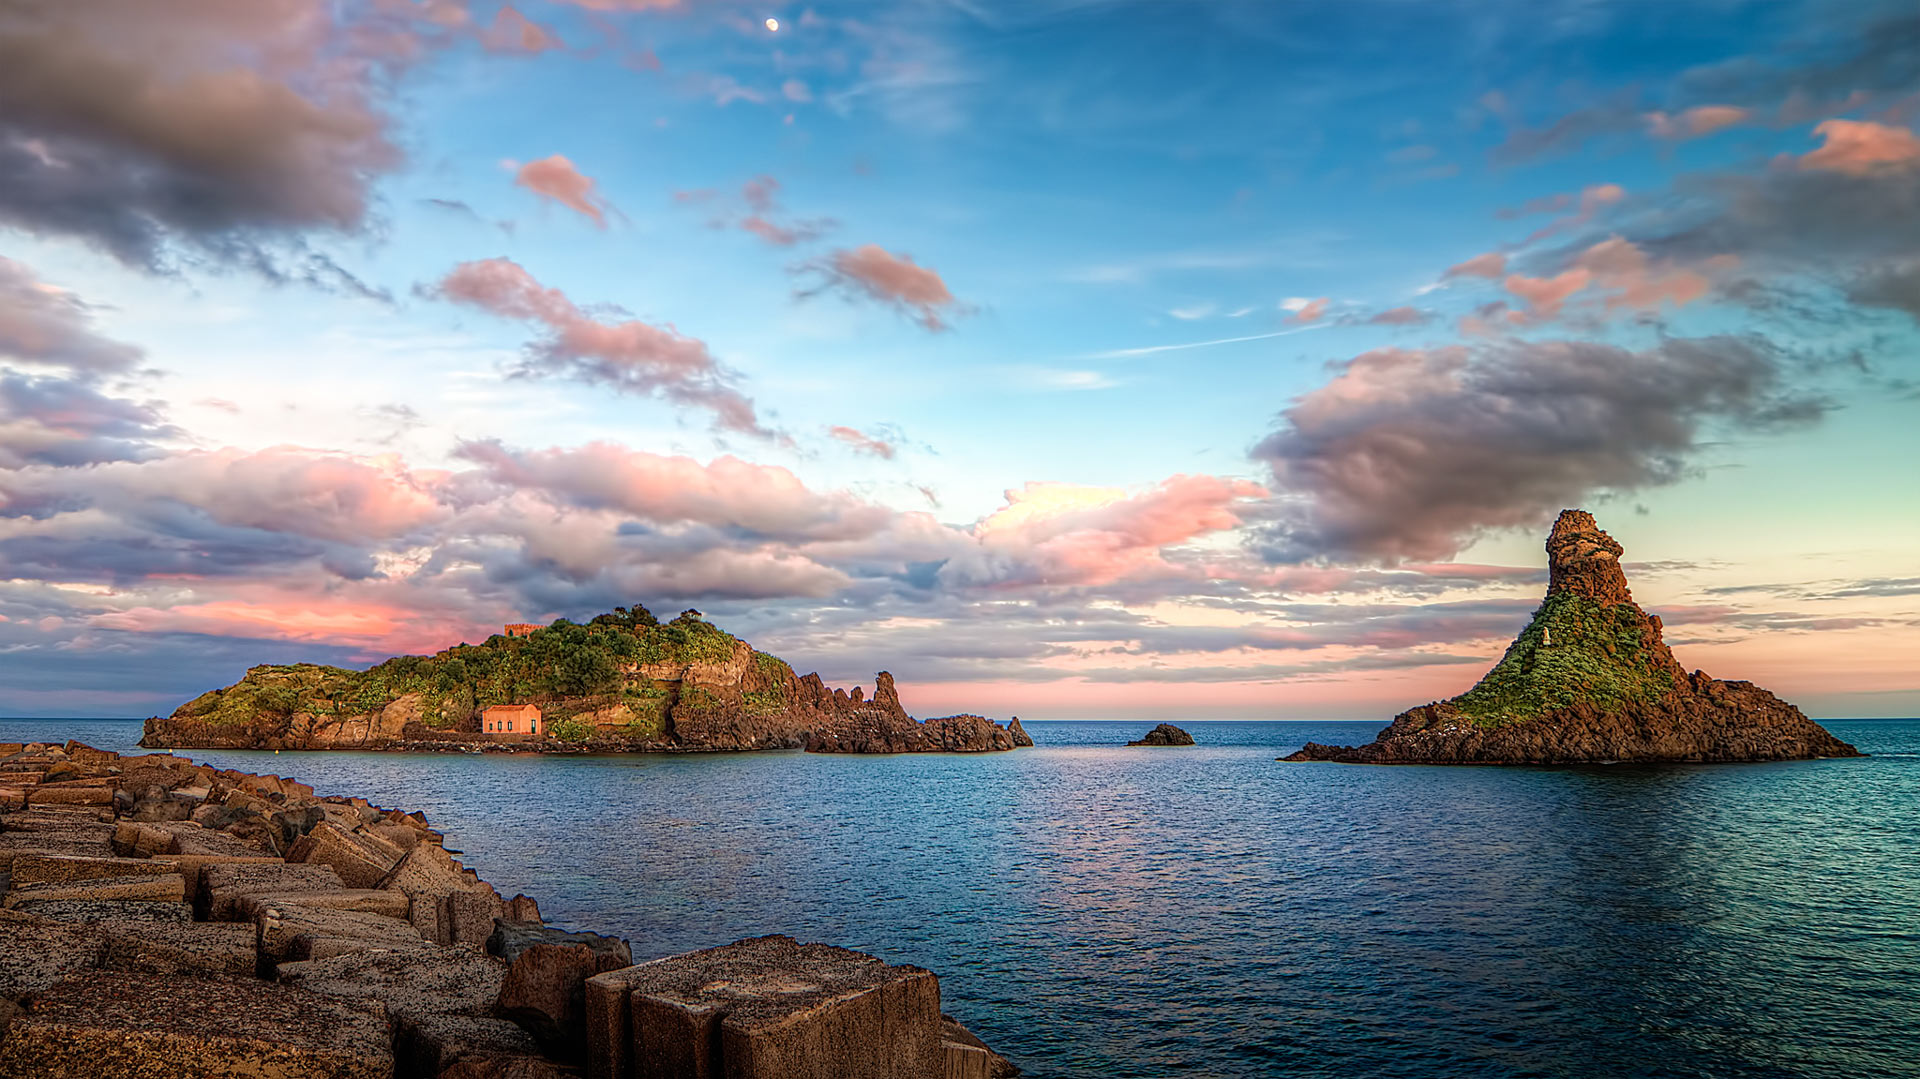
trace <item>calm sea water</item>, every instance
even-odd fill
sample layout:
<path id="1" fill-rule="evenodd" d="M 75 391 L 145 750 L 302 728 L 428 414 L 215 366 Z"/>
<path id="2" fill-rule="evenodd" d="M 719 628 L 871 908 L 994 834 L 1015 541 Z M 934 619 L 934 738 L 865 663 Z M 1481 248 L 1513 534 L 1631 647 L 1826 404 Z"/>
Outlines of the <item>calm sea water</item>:
<path id="1" fill-rule="evenodd" d="M 1920 720 L 1828 723 L 1874 758 L 1770 765 L 1509 769 L 1287 765 L 1273 759 L 1305 742 L 1365 742 L 1375 723 L 1185 723 L 1201 745 L 1188 749 L 1123 749 L 1152 723 L 1029 723 L 1037 748 L 989 756 L 844 757 L 783 753 L 694 757 L 542 758 L 204 751 L 191 755 L 222 765 L 295 776 L 327 791 L 424 811 L 501 891 L 536 895 L 549 919 L 630 937 L 637 958 L 659 956 L 775 931 L 840 944 L 939 971 L 946 1008 L 1037 1077 L 1869 1077 L 1920 1073 Z M 0 741 L 77 737 L 105 748 L 132 748 L 136 722 L 0 720 Z"/>

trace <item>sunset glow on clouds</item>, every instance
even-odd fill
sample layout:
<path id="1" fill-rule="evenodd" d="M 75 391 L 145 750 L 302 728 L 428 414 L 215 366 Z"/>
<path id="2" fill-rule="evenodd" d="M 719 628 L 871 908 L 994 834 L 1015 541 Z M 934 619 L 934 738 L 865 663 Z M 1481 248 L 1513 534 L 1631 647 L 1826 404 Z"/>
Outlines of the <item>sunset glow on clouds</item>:
<path id="1" fill-rule="evenodd" d="M 1920 452 L 1920 67 L 1896 46 L 1920 29 L 1903 5 L 1731 5 L 1709 12 L 1587 4 L 1571 22 L 1512 7 L 895 3 L 749 12 L 687 0 L 285 0 L 77 1 L 16 11 L 0 44 L 0 685 L 14 714 L 155 713 L 269 660 L 358 663 L 638 601 L 665 615 L 693 605 L 727 629 L 842 684 L 889 668 L 919 714 L 1379 717 L 1465 688 L 1525 620 L 1543 585 L 1542 529 L 1561 507 L 1586 505 L 1625 546 L 1636 597 L 1665 619 L 1682 663 L 1764 683 L 1822 716 L 1920 712 L 1919 485 L 1897 462 Z"/>

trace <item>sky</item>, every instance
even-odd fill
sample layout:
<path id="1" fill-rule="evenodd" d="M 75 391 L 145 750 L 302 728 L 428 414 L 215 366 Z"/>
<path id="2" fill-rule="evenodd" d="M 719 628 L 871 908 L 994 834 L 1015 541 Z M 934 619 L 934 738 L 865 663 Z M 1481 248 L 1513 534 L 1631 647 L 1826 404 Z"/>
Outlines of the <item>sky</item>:
<path id="1" fill-rule="evenodd" d="M 156 715 L 263 662 L 366 663 L 640 602 L 664 617 L 685 609 L 842 686 L 891 670 L 909 711 L 1045 718 L 1378 718 L 1467 689 L 1524 623 L 1544 588 L 1544 532 L 1560 508 L 1587 507 L 1625 547 L 1630 582 L 1688 668 L 1761 683 L 1819 717 L 1920 716 L 1920 13 L 1906 3 L 933 0 L 805 4 L 667 0 L 19 0 L 0 10 L 0 714 L 54 716 Z"/>

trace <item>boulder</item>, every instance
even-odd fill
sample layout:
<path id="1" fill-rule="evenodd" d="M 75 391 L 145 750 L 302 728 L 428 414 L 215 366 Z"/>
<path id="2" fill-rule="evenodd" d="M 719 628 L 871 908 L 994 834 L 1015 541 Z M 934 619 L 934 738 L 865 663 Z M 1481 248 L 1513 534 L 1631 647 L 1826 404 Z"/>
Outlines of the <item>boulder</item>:
<path id="1" fill-rule="evenodd" d="M 786 936 L 771 935 L 601 974 L 588 981 L 589 1075 L 643 1079 L 723 1075 L 735 1079 L 868 1079 L 940 1075 L 944 1067 L 937 977 L 922 968 L 888 965 L 873 956 L 825 945 L 801 944 Z"/>
<path id="2" fill-rule="evenodd" d="M 1192 736 L 1180 728 L 1166 723 L 1161 723 L 1139 740 L 1128 742 L 1127 746 L 1191 746 L 1195 744 Z"/>
<path id="3" fill-rule="evenodd" d="M 279 1079 L 391 1079 L 394 1069 L 387 1021 L 379 1009 L 250 979 L 208 978 L 184 980 L 170 976 L 113 972 L 80 974 L 36 994 L 28 1009 L 13 1020 L 0 1047 L 0 1075 L 58 1079 L 145 1079 L 156 1075 L 179 1079 L 221 1079 L 246 1076 Z"/>

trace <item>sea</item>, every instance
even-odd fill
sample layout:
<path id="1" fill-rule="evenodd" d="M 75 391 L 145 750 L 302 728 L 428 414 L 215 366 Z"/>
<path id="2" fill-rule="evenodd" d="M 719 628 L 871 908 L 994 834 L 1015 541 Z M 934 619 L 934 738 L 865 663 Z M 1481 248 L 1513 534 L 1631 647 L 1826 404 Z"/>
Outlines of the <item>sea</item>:
<path id="1" fill-rule="evenodd" d="M 819 756 L 795 752 L 674 756 L 562 757 L 191 751 L 210 764 L 293 776 L 327 792 L 424 812 L 468 863 L 503 892 L 534 895 L 550 922 L 618 934 L 642 960 L 774 932 L 851 947 L 939 973 L 944 1008 L 1037 1079 L 1152 1077 L 1755 1077 L 1920 1076 L 1920 720 L 1827 721 L 1870 758 L 1752 765 L 1463 768 L 1278 763 L 1304 742 L 1365 743 L 1382 725 L 1346 722 L 1183 722 L 1194 748 L 1125 748 L 1154 722 L 1027 722 L 1035 748 L 990 755 Z M 79 739 L 104 748 L 133 750 L 140 724 L 121 720 L 0 720 L 0 741 Z"/>

